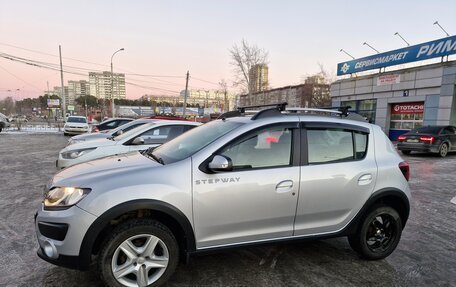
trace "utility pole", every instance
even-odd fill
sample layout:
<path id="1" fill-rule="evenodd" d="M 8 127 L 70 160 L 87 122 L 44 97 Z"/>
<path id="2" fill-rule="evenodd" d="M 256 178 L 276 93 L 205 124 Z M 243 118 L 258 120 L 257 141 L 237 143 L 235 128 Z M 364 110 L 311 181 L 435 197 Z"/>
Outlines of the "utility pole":
<path id="1" fill-rule="evenodd" d="M 65 120 L 66 105 L 65 92 L 64 88 L 63 71 L 62 60 L 61 49 L 61 45 L 59 45 L 60 66 L 61 80 L 61 85 L 62 103 L 62 115 Z"/>
<path id="2" fill-rule="evenodd" d="M 186 82 L 184 98 L 183 111 L 183 116 L 185 119 L 186 114 L 187 100 L 188 87 L 189 77 L 189 71 L 187 71 L 186 78 Z"/>

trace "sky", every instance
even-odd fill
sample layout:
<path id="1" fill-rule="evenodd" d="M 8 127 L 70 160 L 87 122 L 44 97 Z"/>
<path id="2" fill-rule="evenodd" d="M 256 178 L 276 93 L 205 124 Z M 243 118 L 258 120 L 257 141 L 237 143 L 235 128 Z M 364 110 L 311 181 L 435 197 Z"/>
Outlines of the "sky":
<path id="1" fill-rule="evenodd" d="M 45 63 L 59 64 L 58 49 L 61 44 L 63 60 L 64 70 L 72 71 L 82 75 L 64 73 L 64 81 L 88 79 L 88 71 L 110 70 L 110 56 L 121 47 L 126 50 L 116 54 L 113 60 L 114 71 L 126 73 L 126 90 L 128 98 L 134 99 L 146 94 L 176 95 L 185 88 L 185 73 L 190 72 L 189 89 L 218 89 L 217 83 L 224 79 L 230 84 L 234 78 L 229 52 L 229 48 L 243 40 L 269 51 L 269 81 L 272 88 L 301 83 L 303 77 L 320 72 L 320 63 L 327 70 L 335 74 L 337 63 L 347 60 L 347 56 L 339 51 L 342 48 L 357 58 L 374 54 L 372 50 L 362 45 L 365 41 L 382 52 L 404 47 L 404 42 L 393 33 L 399 32 L 411 45 L 445 37 L 444 33 L 433 23 L 437 20 L 452 36 L 456 31 L 456 0 L 418 1 L 361 1 L 223 0 L 202 1 L 152 0 L 123 1 L 115 0 L 68 0 L 64 1 L 44 0 L 39 1 L 1 0 L 0 11 L 0 52 Z M 9 96 L 19 99 L 42 95 L 49 87 L 60 86 L 60 72 L 28 65 L 0 57 L 0 99 Z"/>

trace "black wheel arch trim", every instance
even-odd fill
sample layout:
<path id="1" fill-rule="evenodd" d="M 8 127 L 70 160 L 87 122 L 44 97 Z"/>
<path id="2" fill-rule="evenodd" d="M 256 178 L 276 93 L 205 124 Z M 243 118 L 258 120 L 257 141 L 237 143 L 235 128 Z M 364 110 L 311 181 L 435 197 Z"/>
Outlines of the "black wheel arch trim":
<path id="1" fill-rule="evenodd" d="M 90 226 L 85 235 L 80 248 L 79 259 L 80 264 L 78 269 L 84 270 L 88 268 L 91 262 L 92 252 L 96 240 L 100 234 L 109 223 L 112 220 L 126 213 L 137 210 L 144 209 L 148 209 L 166 214 L 174 219 L 181 226 L 186 238 L 186 251 L 191 252 L 195 250 L 196 246 L 194 232 L 191 224 L 187 217 L 177 208 L 167 203 L 158 200 L 144 199 L 137 200 L 134 200 L 122 203 L 111 208 L 96 219 Z"/>
<path id="2" fill-rule="evenodd" d="M 384 188 L 377 191 L 372 194 L 357 214 L 349 224 L 349 225 L 345 227 L 342 231 L 343 235 L 347 235 L 355 233 L 359 225 L 359 222 L 362 218 L 369 210 L 375 203 L 383 198 L 390 196 L 398 197 L 403 205 L 405 210 L 397 210 L 400 215 L 402 215 L 401 218 L 403 220 L 402 224 L 402 228 L 404 228 L 408 219 L 410 211 L 410 205 L 409 200 L 405 193 L 399 189 L 391 187 L 389 188 Z"/>

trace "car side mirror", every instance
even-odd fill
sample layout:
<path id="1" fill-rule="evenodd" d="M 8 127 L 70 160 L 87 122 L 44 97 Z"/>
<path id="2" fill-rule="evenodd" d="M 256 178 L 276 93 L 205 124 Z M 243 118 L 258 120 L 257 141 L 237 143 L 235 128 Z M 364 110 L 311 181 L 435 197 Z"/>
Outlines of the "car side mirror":
<path id="1" fill-rule="evenodd" d="M 213 171 L 214 172 L 231 171 L 232 169 L 233 168 L 231 159 L 227 157 L 220 155 L 215 155 L 208 165 L 209 170 Z"/>
<path id="2" fill-rule="evenodd" d="M 120 130 L 113 134 L 114 138 L 116 136 L 122 135 L 124 133 L 122 132 L 124 131 Z"/>
<path id="3" fill-rule="evenodd" d="M 144 139 L 142 137 L 139 137 L 135 138 L 132 142 L 133 145 L 143 145 L 144 143 Z"/>

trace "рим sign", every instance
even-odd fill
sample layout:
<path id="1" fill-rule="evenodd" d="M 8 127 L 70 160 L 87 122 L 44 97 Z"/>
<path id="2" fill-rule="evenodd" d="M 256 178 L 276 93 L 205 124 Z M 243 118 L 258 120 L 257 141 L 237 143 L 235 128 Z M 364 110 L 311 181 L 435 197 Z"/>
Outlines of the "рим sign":
<path id="1" fill-rule="evenodd" d="M 433 41 L 387 52 L 374 55 L 337 64 L 337 75 L 339 76 L 374 69 L 423 60 L 455 54 L 456 54 L 456 35 Z"/>

